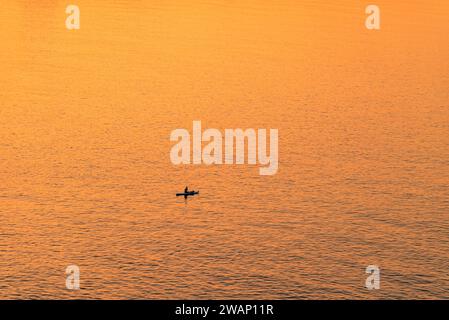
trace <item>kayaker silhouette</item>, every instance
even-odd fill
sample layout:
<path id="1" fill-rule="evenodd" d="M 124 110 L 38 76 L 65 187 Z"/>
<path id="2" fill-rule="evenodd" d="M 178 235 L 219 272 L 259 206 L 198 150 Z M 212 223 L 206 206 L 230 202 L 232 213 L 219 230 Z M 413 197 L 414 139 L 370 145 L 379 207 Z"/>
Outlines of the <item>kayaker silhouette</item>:
<path id="1" fill-rule="evenodd" d="M 176 193 L 176 196 L 191 196 L 199 194 L 199 191 L 190 190 L 189 191 L 188 186 L 186 186 L 183 193 Z"/>

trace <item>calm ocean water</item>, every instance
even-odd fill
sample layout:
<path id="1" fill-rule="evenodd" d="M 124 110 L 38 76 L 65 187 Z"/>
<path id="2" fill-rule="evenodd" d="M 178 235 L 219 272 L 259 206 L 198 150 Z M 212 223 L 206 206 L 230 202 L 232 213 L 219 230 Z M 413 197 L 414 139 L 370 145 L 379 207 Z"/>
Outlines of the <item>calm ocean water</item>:
<path id="1" fill-rule="evenodd" d="M 0 11 L 0 217 L 0 298 L 39 298 L 234 299 L 449 298 L 449 47 L 447 42 L 449 5 L 436 1 L 377 1 L 382 11 L 382 30 L 373 32 L 364 29 L 364 1 L 344 1 L 332 5 L 324 1 L 186 1 L 166 2 L 140 1 L 76 1 L 81 10 L 81 30 L 68 32 L 64 26 L 66 1 L 41 1 L 7 0 Z M 258 166 L 173 166 L 170 161 L 170 132 L 178 127 L 191 130 L 192 120 L 201 120 L 204 128 L 279 128 L 279 172 L 273 176 L 259 176 Z M 81 269 L 81 291 L 70 291 L 65 288 L 65 267 L 75 264 Z M 369 291 L 365 288 L 365 267 L 374 264 L 381 268 L 381 290 Z M 201 190 L 200 196 L 185 200 L 173 196 L 186 186 Z"/>

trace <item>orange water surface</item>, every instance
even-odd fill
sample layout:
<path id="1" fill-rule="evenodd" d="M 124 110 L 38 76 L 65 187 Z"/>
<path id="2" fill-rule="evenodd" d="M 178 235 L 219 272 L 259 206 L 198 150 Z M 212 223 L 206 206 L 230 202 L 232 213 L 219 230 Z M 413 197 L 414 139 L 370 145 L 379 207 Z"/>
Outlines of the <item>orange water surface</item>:
<path id="1" fill-rule="evenodd" d="M 73 0 L 81 9 L 81 30 L 66 30 L 65 0 L 3 0 L 0 13 L 0 298 L 196 299 L 449 298 L 449 2 L 436 0 L 376 1 L 381 10 L 381 31 L 365 29 L 365 1 L 283 0 L 205 0 L 175 1 Z M 260 176 L 257 165 L 173 165 L 170 160 L 170 131 L 179 128 L 191 129 L 193 120 L 201 120 L 204 128 L 274 128 L 279 130 L 279 171 L 273 176 Z M 365 289 L 366 266 L 375 264 L 381 268 L 381 290 Z M 81 268 L 81 290 L 66 290 L 66 266 L 75 264 Z M 200 190 L 200 195 L 185 200 L 174 196 L 186 187 Z"/>

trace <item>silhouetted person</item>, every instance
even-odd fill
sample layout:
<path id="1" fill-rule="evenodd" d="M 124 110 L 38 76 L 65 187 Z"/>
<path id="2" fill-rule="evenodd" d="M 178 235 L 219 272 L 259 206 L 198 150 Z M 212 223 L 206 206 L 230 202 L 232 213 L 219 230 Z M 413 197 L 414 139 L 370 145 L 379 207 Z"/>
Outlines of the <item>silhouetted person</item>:
<path id="1" fill-rule="evenodd" d="M 186 186 L 184 192 L 184 193 L 188 193 L 188 186 Z"/>

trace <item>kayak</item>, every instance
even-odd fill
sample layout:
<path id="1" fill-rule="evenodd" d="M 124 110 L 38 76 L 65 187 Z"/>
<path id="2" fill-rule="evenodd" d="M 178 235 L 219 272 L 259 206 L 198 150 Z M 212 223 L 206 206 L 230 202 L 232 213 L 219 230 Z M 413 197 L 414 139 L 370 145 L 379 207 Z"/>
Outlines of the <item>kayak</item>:
<path id="1" fill-rule="evenodd" d="M 194 195 L 199 194 L 199 191 L 190 191 L 186 193 L 176 193 L 176 196 L 190 196 Z"/>

